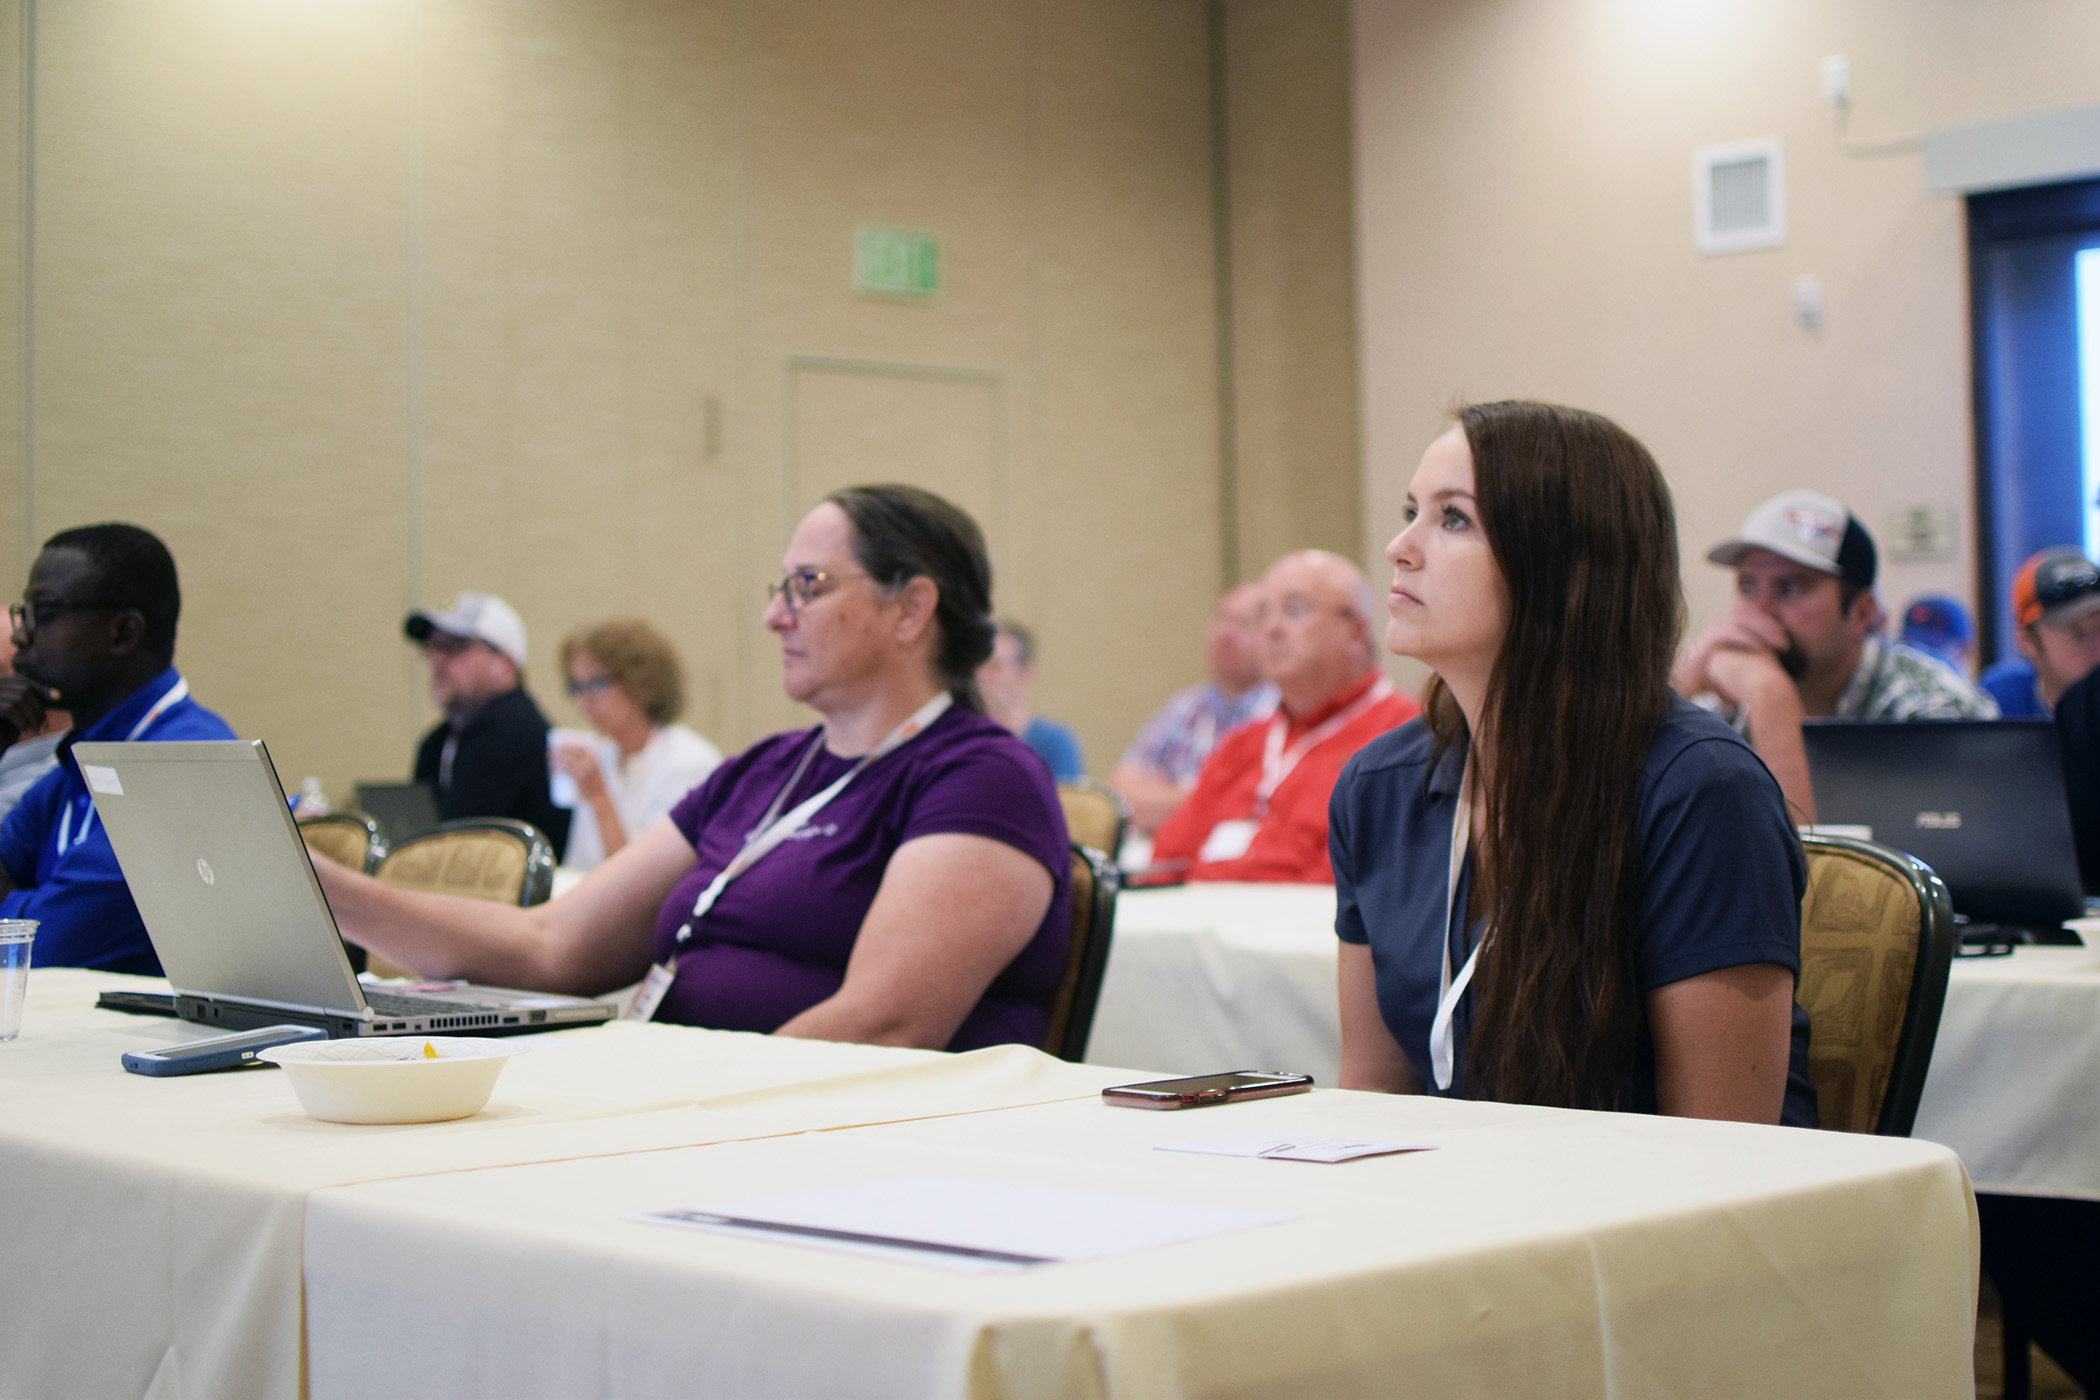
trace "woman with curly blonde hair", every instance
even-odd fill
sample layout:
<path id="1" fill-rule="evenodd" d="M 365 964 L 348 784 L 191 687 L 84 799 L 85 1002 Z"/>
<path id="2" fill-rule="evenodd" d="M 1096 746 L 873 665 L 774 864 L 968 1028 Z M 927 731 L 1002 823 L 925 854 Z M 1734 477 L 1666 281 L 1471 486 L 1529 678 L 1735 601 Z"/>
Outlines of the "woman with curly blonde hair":
<path id="1" fill-rule="evenodd" d="M 563 863 L 578 870 L 590 870 L 668 813 L 680 798 L 702 783 L 722 761 L 719 751 L 698 733 L 675 721 L 683 706 L 682 668 L 669 640 L 641 619 L 616 619 L 571 633 L 561 644 L 561 661 L 567 691 L 599 736 L 594 739 L 573 731 L 558 731 L 550 756 L 555 769 L 574 781 L 578 799 Z"/>

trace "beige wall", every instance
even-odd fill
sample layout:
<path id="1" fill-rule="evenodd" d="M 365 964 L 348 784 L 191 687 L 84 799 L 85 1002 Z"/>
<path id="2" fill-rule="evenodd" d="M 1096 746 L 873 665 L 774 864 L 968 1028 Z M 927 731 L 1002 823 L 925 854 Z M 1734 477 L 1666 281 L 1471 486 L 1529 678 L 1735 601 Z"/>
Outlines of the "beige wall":
<path id="1" fill-rule="evenodd" d="M 1288 550 L 1319 546 L 1353 558 L 1361 532 L 1351 140 L 1349 12 L 1345 0 L 1234 0 L 1227 10 L 1229 201 L 1231 239 L 1237 542 L 1240 575 L 1251 578 Z"/>
<path id="2" fill-rule="evenodd" d="M 1649 443 L 1675 484 L 1695 624 L 1725 607 L 1728 577 L 1701 557 L 1763 497 L 1805 484 L 1840 494 L 1877 534 L 1891 508 L 1916 503 L 1956 508 L 1960 546 L 1955 558 L 1887 566 L 1881 594 L 1892 609 L 1925 588 L 1973 591 L 1972 451 L 1962 203 L 1927 193 L 1915 154 L 1861 160 L 1841 155 L 1818 91 L 1818 60 L 1842 52 L 1853 63 L 1855 136 L 1879 137 L 2100 99 L 2100 9 L 2082 0 L 1862 0 L 1838 6 L 1811 0 L 1358 0 L 1355 8 L 1358 226 L 1365 452 L 1364 552 L 1374 558 L 1396 526 L 1406 480 L 1452 397 L 1547 396 L 1612 414 Z M 1790 240 L 1778 249 L 1704 259 L 1692 249 L 1690 160 L 1697 145 L 1770 136 L 1784 139 Z M 1828 304 L 1825 328 L 1807 332 L 1792 319 L 1791 282 L 1798 274 L 1820 277 Z"/>
<path id="3" fill-rule="evenodd" d="M 1045 649 L 1039 707 L 1076 724 L 1101 772 L 1161 696 L 1201 675 L 1201 625 L 1223 573 L 1209 6 L 1194 0 L 372 0 L 325 6 L 267 0 L 25 0 L 0 27 L 0 577 L 20 579 L 34 541 L 72 523 L 124 517 L 156 528 L 177 552 L 187 595 L 179 658 L 199 698 L 272 746 L 288 781 L 315 772 L 339 795 L 353 778 L 400 773 L 430 713 L 400 614 L 468 586 L 497 590 L 520 607 L 532 635 L 531 681 L 557 722 L 576 718 L 558 694 L 554 647 L 566 628 L 616 612 L 643 612 L 670 631 L 689 663 L 692 723 L 730 747 L 792 720 L 758 608 L 793 519 L 825 489 L 854 479 L 919 478 L 978 510 L 994 545 L 1001 605 L 1036 624 Z M 1242 387 L 1250 554 L 1356 536 L 1349 320 L 1345 9 L 1244 0 L 1248 105 L 1235 119 L 1246 371 Z M 944 287 L 928 305 L 870 299 L 850 289 L 850 230 L 862 222 L 926 228 L 941 238 Z M 33 22 L 32 101 L 24 101 L 21 33 Z M 33 111 L 34 159 L 25 172 L 18 125 Z M 1290 126 L 1283 149 L 1259 130 L 1271 117 Z"/>

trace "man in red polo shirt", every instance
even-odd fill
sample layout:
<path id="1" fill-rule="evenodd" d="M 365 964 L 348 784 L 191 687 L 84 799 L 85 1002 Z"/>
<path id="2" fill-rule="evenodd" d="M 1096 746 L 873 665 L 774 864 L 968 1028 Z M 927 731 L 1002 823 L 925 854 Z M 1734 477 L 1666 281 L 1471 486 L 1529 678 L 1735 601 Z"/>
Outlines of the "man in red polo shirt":
<path id="1" fill-rule="evenodd" d="M 1271 717 L 1241 727 L 1221 741 L 1208 759 L 1189 798 L 1159 827 L 1152 852 L 1155 865 L 1187 863 L 1190 878 L 1200 880 L 1332 883 L 1327 844 L 1329 796 L 1345 762 L 1370 739 L 1415 717 L 1420 706 L 1395 690 L 1377 668 L 1375 623 L 1384 620 L 1364 575 L 1350 562 L 1326 551 L 1300 551 L 1278 561 L 1264 576 L 1259 621 L 1266 675 L 1278 688 L 1281 703 Z"/>

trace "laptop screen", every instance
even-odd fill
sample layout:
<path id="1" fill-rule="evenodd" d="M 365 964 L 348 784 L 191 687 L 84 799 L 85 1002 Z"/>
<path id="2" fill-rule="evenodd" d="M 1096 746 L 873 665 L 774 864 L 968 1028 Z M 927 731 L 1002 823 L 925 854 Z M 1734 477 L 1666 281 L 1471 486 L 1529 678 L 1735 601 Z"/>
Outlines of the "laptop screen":
<path id="1" fill-rule="evenodd" d="M 420 782 L 358 782 L 355 787 L 355 801 L 358 809 L 375 821 L 388 844 L 397 844 L 437 826 L 440 820 L 434 793 L 428 785 Z"/>
<path id="2" fill-rule="evenodd" d="M 1803 729 L 1820 823 L 1868 826 L 1877 843 L 1907 852 L 1931 867 L 1947 885 L 1956 911 L 1976 920 L 2051 926 L 2084 911 L 2053 722 L 2045 720 L 1936 720 L 1903 722 L 1811 721 Z"/>
<path id="3" fill-rule="evenodd" d="M 120 744 L 79 743 L 74 747 L 125 877 L 172 987 L 183 993 L 257 1000 L 360 1014 L 363 1003 L 334 923 L 273 768 L 260 741 L 226 740 Z"/>

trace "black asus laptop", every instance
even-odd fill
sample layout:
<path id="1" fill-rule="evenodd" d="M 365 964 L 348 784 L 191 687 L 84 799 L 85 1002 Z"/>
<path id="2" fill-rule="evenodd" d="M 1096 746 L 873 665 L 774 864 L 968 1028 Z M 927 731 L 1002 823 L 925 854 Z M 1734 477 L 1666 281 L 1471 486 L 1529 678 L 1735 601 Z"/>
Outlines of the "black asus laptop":
<path id="1" fill-rule="evenodd" d="M 1968 919 L 1972 938 L 1984 924 L 2008 925 L 2042 941 L 2070 941 L 2060 924 L 2085 912 L 2054 726 L 2049 720 L 1934 720 L 1901 722 L 1811 721 L 1803 729 L 1820 823 L 1867 826 L 1877 843 L 1907 852 L 1931 867 L 1947 885 L 1957 914 Z"/>

